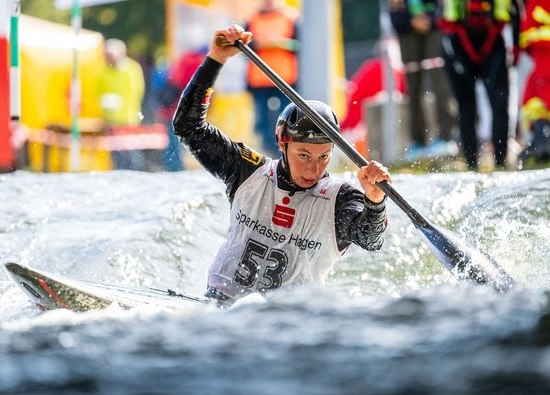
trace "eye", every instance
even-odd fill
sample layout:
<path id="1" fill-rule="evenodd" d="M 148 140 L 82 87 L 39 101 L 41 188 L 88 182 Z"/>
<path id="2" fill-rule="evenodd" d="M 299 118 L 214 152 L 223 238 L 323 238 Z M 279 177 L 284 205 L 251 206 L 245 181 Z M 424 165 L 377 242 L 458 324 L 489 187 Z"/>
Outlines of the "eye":
<path id="1" fill-rule="evenodd" d="M 323 161 L 327 161 L 330 157 L 330 154 L 323 154 L 325 155 L 321 155 L 319 158 L 319 160 Z"/>
<path id="2" fill-rule="evenodd" d="M 301 159 L 305 160 L 309 159 L 309 155 L 304 153 L 300 153 L 298 154 L 300 158 Z"/>

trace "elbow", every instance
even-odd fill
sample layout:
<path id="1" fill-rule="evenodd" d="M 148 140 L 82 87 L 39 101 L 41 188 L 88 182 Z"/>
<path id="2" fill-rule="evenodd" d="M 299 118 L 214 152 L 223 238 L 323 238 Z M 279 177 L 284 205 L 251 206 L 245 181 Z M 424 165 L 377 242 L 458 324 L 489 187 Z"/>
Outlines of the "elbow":
<path id="1" fill-rule="evenodd" d="M 369 251 L 377 251 L 381 249 L 384 243 L 384 239 L 380 234 L 380 236 L 375 239 L 376 240 L 371 240 L 371 242 L 367 244 L 366 249 Z"/>
<path id="2" fill-rule="evenodd" d="M 184 109 L 183 109 L 179 104 L 174 112 L 172 119 L 172 123 L 173 129 L 175 134 L 181 137 L 183 133 L 183 132 L 187 127 L 188 120 L 189 118 L 185 113 Z"/>
<path id="3" fill-rule="evenodd" d="M 180 130 L 181 128 L 181 120 L 179 116 L 177 110 L 174 114 L 174 115 L 172 118 L 172 127 L 175 135 L 180 136 L 181 136 Z"/>
<path id="4" fill-rule="evenodd" d="M 372 251 L 377 251 L 381 249 L 384 244 L 385 239 L 382 237 L 380 237 L 379 241 L 376 243 Z"/>

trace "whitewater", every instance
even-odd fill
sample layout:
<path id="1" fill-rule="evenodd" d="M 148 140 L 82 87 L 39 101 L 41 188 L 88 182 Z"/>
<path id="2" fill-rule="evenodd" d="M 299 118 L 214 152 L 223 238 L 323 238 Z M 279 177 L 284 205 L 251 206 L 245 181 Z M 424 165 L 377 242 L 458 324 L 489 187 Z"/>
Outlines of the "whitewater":
<path id="1" fill-rule="evenodd" d="M 103 311 L 76 313 L 64 310 L 43 312 L 29 302 L 19 288 L 0 269 L 0 394 L 302 394 L 550 394 L 550 169 L 524 171 L 484 173 L 464 172 L 416 175 L 395 173 L 393 187 L 426 218 L 493 257 L 517 282 L 509 292 L 499 293 L 490 287 L 456 281 L 425 245 L 407 216 L 393 202 L 388 202 L 389 224 L 381 251 L 369 252 L 354 247 L 333 267 L 323 289 L 306 287 L 276 294 L 266 301 L 255 298 L 226 311 L 200 305 L 181 310 L 146 306 L 125 311 L 115 306 Z M 224 238 L 230 209 L 222 183 L 201 169 L 170 173 L 149 173 L 129 171 L 42 174 L 23 171 L 0 175 L 0 261 L 18 263 L 71 278 L 138 287 L 166 288 L 198 295 L 204 294 L 207 270 Z M 342 171 L 334 175 L 356 184 L 353 173 Z"/>

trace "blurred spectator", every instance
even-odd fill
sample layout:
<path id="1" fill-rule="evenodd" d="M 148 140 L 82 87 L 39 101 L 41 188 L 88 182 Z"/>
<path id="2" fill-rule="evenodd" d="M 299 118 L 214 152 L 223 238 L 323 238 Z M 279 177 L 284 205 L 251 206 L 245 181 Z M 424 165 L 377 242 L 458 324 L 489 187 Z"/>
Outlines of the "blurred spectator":
<path id="1" fill-rule="evenodd" d="M 125 43 L 118 39 L 107 39 L 105 43 L 105 57 L 106 63 L 98 82 L 98 91 L 103 118 L 106 127 L 139 125 L 142 120 L 141 108 L 145 89 L 145 82 L 142 67 L 138 62 L 128 56 Z M 112 155 L 116 169 L 123 169 L 144 170 L 144 161 L 142 152 L 135 150 L 123 151 L 112 151 Z"/>
<path id="2" fill-rule="evenodd" d="M 458 117 L 462 148 L 469 170 L 478 170 L 478 162 L 479 140 L 476 126 L 477 118 L 477 109 L 475 84 L 477 80 L 483 81 L 492 110 L 492 142 L 494 154 L 494 163 L 497 168 L 504 167 L 506 162 L 509 128 L 509 98 L 508 51 L 501 33 L 505 25 L 512 24 L 514 47 L 517 49 L 519 20 L 520 18 L 518 0 L 497 0 L 490 2 L 482 0 L 473 0 L 466 2 L 459 0 L 449 0 L 442 3 L 440 26 L 444 32 L 443 45 L 446 68 L 458 103 Z M 517 63 L 517 56 L 513 56 L 513 64 Z M 513 54 L 517 55 L 516 49 Z"/>
<path id="3" fill-rule="evenodd" d="M 297 24 L 298 14 L 294 8 L 286 7 L 284 0 L 263 0 L 263 7 L 249 19 L 248 24 L 245 29 L 253 33 L 253 40 L 250 46 L 276 73 L 294 89 L 298 80 L 298 61 L 297 52 L 299 48 L 299 43 L 297 39 Z M 255 132 L 260 135 L 264 151 L 269 157 L 278 155 L 277 148 L 273 142 L 273 136 L 278 115 L 290 101 L 257 67 L 250 63 L 248 67 L 247 78 L 248 88 L 254 99 L 255 121 Z"/>
<path id="4" fill-rule="evenodd" d="M 384 78 L 384 60 L 380 57 L 365 60 L 353 75 L 347 86 L 347 92 L 346 114 L 340 125 L 342 132 L 348 140 L 352 141 L 356 149 L 364 156 L 368 159 L 368 134 L 366 118 L 366 111 L 364 111 L 364 101 L 375 100 L 381 94 L 385 93 Z M 393 41 L 387 43 L 390 66 L 393 72 L 393 78 L 395 82 L 395 90 L 401 93 L 405 93 L 406 89 L 406 84 L 399 53 L 398 44 L 392 45 Z"/>
<path id="5" fill-rule="evenodd" d="M 436 24 L 436 13 L 438 5 L 438 0 L 388 0 L 391 21 L 399 40 L 401 56 L 405 71 L 409 104 L 411 146 L 405 150 L 405 160 L 413 161 L 425 157 L 454 155 L 458 154 L 458 148 L 451 136 L 456 123 L 456 119 L 451 110 L 454 99 L 444 67 L 441 45 L 442 34 Z M 434 95 L 431 100 L 434 104 L 434 130 L 430 133 L 430 126 L 428 111 L 426 104 L 428 95 Z M 431 142 L 430 134 L 435 137 Z"/>
<path id="6" fill-rule="evenodd" d="M 532 157 L 538 162 L 545 161 L 550 161 L 550 30 L 550 0 L 527 0 L 525 4 L 525 17 L 522 22 L 520 37 L 520 46 L 531 58 L 533 62 L 533 69 L 527 81 L 522 102 L 522 112 L 525 128 L 530 131 L 528 141 L 524 150 L 519 156 L 522 163 Z"/>
<path id="7" fill-rule="evenodd" d="M 181 91 L 184 89 L 198 67 L 202 62 L 206 54 L 205 49 L 198 49 L 184 52 L 173 65 L 163 65 L 157 66 L 153 76 L 152 87 L 155 100 L 155 120 L 166 125 L 169 135 L 169 145 L 163 155 L 163 165 L 166 171 L 178 171 L 184 169 L 182 146 L 179 140 L 175 135 L 173 130 L 172 119 L 173 115 L 178 103 Z"/>

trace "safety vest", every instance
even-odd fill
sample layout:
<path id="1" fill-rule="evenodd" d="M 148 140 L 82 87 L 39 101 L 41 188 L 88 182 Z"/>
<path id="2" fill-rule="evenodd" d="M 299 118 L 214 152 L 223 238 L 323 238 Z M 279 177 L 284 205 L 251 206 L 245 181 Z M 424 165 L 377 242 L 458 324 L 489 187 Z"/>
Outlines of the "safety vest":
<path id="1" fill-rule="evenodd" d="M 249 23 L 248 30 L 253 33 L 253 41 L 260 43 L 270 40 L 270 36 L 276 35 L 276 37 L 290 40 L 295 38 L 295 19 L 283 11 L 274 11 L 272 12 L 260 13 L 253 17 Z M 259 48 L 256 53 L 286 82 L 290 85 L 297 83 L 298 73 L 298 60 L 296 54 L 290 50 L 282 48 Z M 247 76 L 248 80 L 248 84 L 252 87 L 270 87 L 274 84 L 259 69 L 252 64 L 249 64 Z"/>
<path id="2" fill-rule="evenodd" d="M 443 0 L 442 18 L 439 20 L 438 25 L 444 33 L 449 34 L 456 35 L 469 58 L 475 63 L 481 63 L 491 51 L 504 26 L 511 21 L 511 15 L 510 11 L 512 6 L 511 0 Z M 487 35 L 480 49 L 476 49 L 472 43 L 469 35 L 469 31 L 480 31 L 482 30 L 486 31 Z"/>
<path id="3" fill-rule="evenodd" d="M 527 2 L 526 7 L 525 17 L 522 24 L 519 43 L 521 48 L 526 48 L 532 45 L 548 47 L 550 46 L 550 0 L 539 0 L 537 1 L 531 1 Z"/>
<path id="4" fill-rule="evenodd" d="M 494 21 L 505 23 L 510 22 L 511 18 L 510 14 L 511 0 L 443 0 L 443 18 L 449 22 L 467 22 L 471 19 L 484 19 L 489 22 Z"/>

